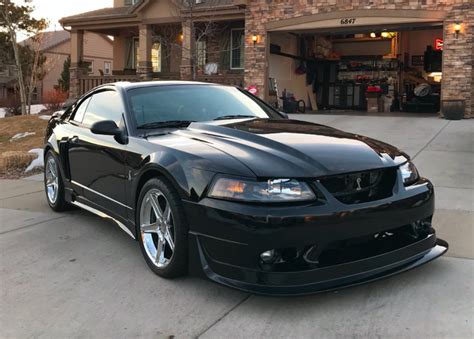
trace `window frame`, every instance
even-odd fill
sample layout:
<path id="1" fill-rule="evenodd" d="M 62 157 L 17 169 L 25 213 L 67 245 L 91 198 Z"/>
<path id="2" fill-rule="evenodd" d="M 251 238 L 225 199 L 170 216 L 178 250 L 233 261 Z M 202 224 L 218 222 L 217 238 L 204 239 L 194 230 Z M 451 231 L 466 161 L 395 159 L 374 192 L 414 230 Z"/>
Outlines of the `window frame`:
<path id="1" fill-rule="evenodd" d="M 233 28 L 229 31 L 231 31 L 230 38 L 230 55 L 229 66 L 231 70 L 244 70 L 245 66 L 245 56 L 244 56 L 243 65 L 240 67 L 233 67 L 233 54 L 234 50 L 233 46 L 233 36 L 234 36 L 233 32 L 236 31 L 242 31 L 242 35 L 243 39 L 245 39 L 245 28 L 241 27 L 243 28 Z M 245 52 L 245 40 L 244 40 L 244 44 L 242 48 L 242 50 L 243 56 Z"/>
<path id="2" fill-rule="evenodd" d="M 83 63 L 90 63 L 91 67 L 90 65 L 90 72 L 88 68 L 88 73 L 89 75 L 94 73 L 94 60 L 90 60 L 90 59 L 88 60 L 83 60 Z"/>
<path id="3" fill-rule="evenodd" d="M 104 75 L 111 75 L 112 71 L 111 68 L 112 70 L 112 62 L 110 61 L 104 61 Z M 106 72 L 107 68 L 106 65 L 109 65 L 108 70 L 108 72 Z"/>
<path id="4" fill-rule="evenodd" d="M 110 87 L 106 87 L 104 88 L 100 88 L 92 92 L 87 93 L 75 103 L 71 113 L 68 117 L 68 122 L 76 126 L 86 129 L 90 130 L 91 125 L 87 125 L 83 123 L 86 112 L 89 105 L 90 101 L 94 95 L 104 92 L 111 91 L 116 93 L 120 98 L 120 102 L 123 109 L 121 121 L 123 121 L 124 126 L 123 127 L 126 135 L 129 135 L 128 120 L 127 122 L 128 116 L 127 111 L 128 107 L 126 103 L 122 98 L 121 94 L 116 88 Z M 78 107 L 88 100 L 87 106 L 82 120 L 79 122 L 74 120 Z"/>

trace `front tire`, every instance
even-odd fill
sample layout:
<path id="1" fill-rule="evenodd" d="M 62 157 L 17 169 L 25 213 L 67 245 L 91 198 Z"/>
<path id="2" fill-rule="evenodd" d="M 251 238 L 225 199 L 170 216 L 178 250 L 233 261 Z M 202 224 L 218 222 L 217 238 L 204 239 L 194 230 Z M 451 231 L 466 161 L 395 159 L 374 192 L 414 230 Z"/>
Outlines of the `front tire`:
<path id="1" fill-rule="evenodd" d="M 188 229 L 181 200 L 174 188 L 166 181 L 160 178 L 154 178 L 145 183 L 140 193 L 137 206 L 137 214 L 136 218 L 137 234 L 141 250 L 146 262 L 153 272 L 162 277 L 169 278 L 173 278 L 187 274 L 187 256 L 188 252 L 187 231 Z"/>
<path id="2" fill-rule="evenodd" d="M 59 212 L 66 210 L 69 206 L 65 199 L 65 190 L 61 173 L 59 166 L 59 160 L 55 153 L 50 149 L 46 154 L 45 158 L 44 173 L 44 183 L 45 191 L 47 199 L 49 205 L 54 211 Z"/>

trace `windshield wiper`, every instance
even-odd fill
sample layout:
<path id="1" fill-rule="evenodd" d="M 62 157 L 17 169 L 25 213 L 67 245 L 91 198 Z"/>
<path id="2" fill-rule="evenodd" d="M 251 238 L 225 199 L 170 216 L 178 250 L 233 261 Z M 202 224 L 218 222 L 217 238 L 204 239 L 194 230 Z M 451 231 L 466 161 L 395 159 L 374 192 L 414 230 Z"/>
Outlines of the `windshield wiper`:
<path id="1" fill-rule="evenodd" d="M 257 116 L 249 115 L 224 115 L 226 116 L 221 116 L 214 119 L 213 120 L 219 120 L 236 119 L 253 118 L 258 118 Z"/>
<path id="2" fill-rule="evenodd" d="M 169 120 L 171 121 L 166 121 L 154 122 L 146 123 L 138 126 L 137 129 L 155 129 L 159 128 L 178 127 L 185 127 L 196 121 L 184 120 Z"/>

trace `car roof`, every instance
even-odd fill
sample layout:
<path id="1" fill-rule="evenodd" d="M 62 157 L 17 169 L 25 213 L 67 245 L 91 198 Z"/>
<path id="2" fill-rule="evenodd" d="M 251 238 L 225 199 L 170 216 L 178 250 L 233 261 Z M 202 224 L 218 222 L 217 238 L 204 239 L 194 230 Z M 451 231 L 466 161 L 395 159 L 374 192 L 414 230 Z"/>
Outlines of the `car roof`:
<path id="1" fill-rule="evenodd" d="M 204 82 L 192 81 L 171 81 L 160 80 L 156 81 L 133 82 L 117 82 L 106 85 L 112 85 L 118 88 L 121 88 L 126 90 L 136 88 L 156 86 L 164 86 L 187 85 L 209 85 L 226 86 L 224 85 Z"/>

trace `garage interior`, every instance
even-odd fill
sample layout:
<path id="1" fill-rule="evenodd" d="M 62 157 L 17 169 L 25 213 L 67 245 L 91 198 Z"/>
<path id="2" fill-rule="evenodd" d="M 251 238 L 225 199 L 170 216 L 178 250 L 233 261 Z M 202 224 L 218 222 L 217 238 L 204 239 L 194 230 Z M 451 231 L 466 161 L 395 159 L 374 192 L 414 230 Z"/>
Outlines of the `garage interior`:
<path id="1" fill-rule="evenodd" d="M 415 23 L 405 23 L 397 25 L 353 27 L 349 29 L 281 30 L 269 32 L 270 43 L 269 56 L 269 87 L 268 99 L 275 107 L 288 113 L 304 112 L 308 113 L 397 115 L 403 113 L 419 113 L 425 115 L 435 115 L 440 109 L 440 96 L 441 92 L 443 35 L 442 22 L 425 24 Z"/>

